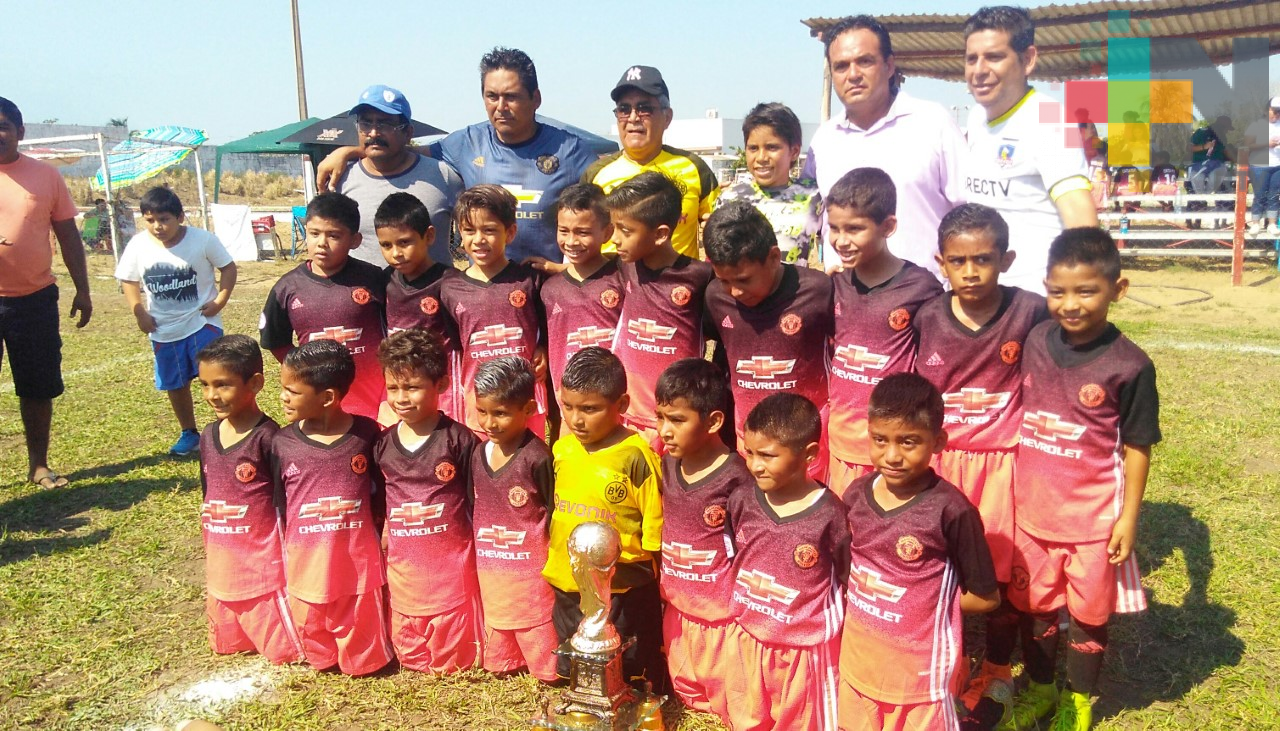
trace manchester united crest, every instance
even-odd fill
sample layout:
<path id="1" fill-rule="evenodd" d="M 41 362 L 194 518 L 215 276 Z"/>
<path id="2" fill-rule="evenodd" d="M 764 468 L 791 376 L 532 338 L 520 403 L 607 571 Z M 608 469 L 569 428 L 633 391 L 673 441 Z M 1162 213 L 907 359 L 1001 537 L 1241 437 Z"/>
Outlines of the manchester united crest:
<path id="1" fill-rule="evenodd" d="M 537 158 L 535 162 L 537 168 L 542 174 L 550 175 L 556 172 L 559 168 L 560 162 L 557 156 L 553 155 L 542 155 Z"/>
<path id="2" fill-rule="evenodd" d="M 420 301 L 420 310 L 427 315 L 433 315 L 437 313 L 440 305 L 439 300 L 434 297 L 428 296 L 422 298 Z"/>
<path id="3" fill-rule="evenodd" d="M 807 569 L 811 568 L 817 564 L 819 554 L 817 548 L 811 544 L 801 544 L 794 549 L 793 556 L 795 562 L 797 566 L 803 569 Z"/>
<path id="4" fill-rule="evenodd" d="M 716 505 L 712 505 L 705 508 L 703 514 L 703 518 L 706 525 L 713 528 L 717 528 L 722 526 L 726 517 L 726 512 L 723 506 Z"/>
<path id="5" fill-rule="evenodd" d="M 357 304 L 362 305 L 367 304 L 371 298 L 370 292 L 366 289 L 362 287 L 358 287 L 352 290 L 351 295 L 352 300 Z"/>
<path id="6" fill-rule="evenodd" d="M 682 285 L 672 288 L 670 296 L 672 302 L 678 306 L 685 306 L 690 302 L 692 295 L 690 289 Z"/>
<path id="7" fill-rule="evenodd" d="M 1019 361 L 1021 354 L 1022 347 L 1020 343 L 1016 341 L 1008 341 L 1003 344 L 1000 349 L 1000 356 L 1002 361 L 1009 365 L 1014 365 Z"/>
<path id="8" fill-rule="evenodd" d="M 1079 389 L 1078 397 L 1081 404 L 1088 408 L 1094 408 L 1102 404 L 1105 399 L 1105 392 L 1103 388 L 1097 384 L 1091 383 L 1083 386 Z"/>
<path id="9" fill-rule="evenodd" d="M 513 486 L 508 493 L 508 499 L 511 506 L 517 508 L 525 506 L 529 500 L 529 492 L 521 486 Z"/>
<path id="10" fill-rule="evenodd" d="M 368 468 L 368 462 L 367 457 L 363 454 L 356 454 L 351 458 L 350 465 L 353 472 L 358 475 L 362 475 L 365 474 Z"/>
<path id="11" fill-rule="evenodd" d="M 803 322 L 801 317 L 793 313 L 788 313 L 781 318 L 779 323 L 779 327 L 782 332 L 787 335 L 794 335 L 799 332 L 802 326 Z"/>
<path id="12" fill-rule="evenodd" d="M 601 305 L 609 309 L 613 309 L 617 307 L 620 301 L 620 296 L 617 290 L 610 288 L 602 291 L 599 298 Z"/>
<path id="13" fill-rule="evenodd" d="M 895 547 L 898 557 L 904 561 L 911 562 L 919 560 L 923 553 L 923 547 L 919 540 L 915 537 L 910 535 L 902 535 L 898 540 Z"/>
<path id="14" fill-rule="evenodd" d="M 892 311 L 888 317 L 888 323 L 891 328 L 896 331 L 901 331 L 910 325 L 911 317 L 910 313 L 905 308 L 900 308 Z"/>
<path id="15" fill-rule="evenodd" d="M 527 295 L 521 290 L 513 290 L 508 297 L 509 302 L 513 307 L 520 308 L 524 307 L 527 301 Z"/>
<path id="16" fill-rule="evenodd" d="M 453 463 L 446 461 L 441 461 L 435 466 L 434 474 L 438 481 L 443 482 L 450 482 L 456 475 L 456 468 Z"/>
<path id="17" fill-rule="evenodd" d="M 242 483 L 250 483 L 256 476 L 256 468 L 253 464 L 246 462 L 238 463 L 235 469 L 235 478 Z"/>

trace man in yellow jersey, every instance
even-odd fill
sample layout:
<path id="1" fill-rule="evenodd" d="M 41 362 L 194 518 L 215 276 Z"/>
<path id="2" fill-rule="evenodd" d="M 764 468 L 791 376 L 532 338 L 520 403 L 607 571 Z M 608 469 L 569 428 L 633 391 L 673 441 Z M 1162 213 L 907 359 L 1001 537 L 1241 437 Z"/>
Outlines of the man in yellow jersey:
<path id="1" fill-rule="evenodd" d="M 673 117 L 667 85 L 658 69 L 647 66 L 631 66 L 624 73 L 611 93 L 622 151 L 602 157 L 584 172 L 582 181 L 595 183 L 608 193 L 622 183 L 645 171 L 657 171 L 674 180 L 682 192 L 682 216 L 672 235 L 672 241 L 676 251 L 698 259 L 699 220 L 710 213 L 720 187 L 709 166 L 694 153 L 664 145 L 663 136 Z M 604 246 L 606 253 L 615 250 L 611 241 Z"/>

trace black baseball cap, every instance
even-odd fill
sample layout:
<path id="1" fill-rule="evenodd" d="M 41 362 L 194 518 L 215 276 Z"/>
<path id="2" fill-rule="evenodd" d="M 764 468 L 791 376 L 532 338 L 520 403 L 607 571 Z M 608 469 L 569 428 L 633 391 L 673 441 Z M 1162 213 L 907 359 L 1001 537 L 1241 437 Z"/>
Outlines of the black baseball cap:
<path id="1" fill-rule="evenodd" d="M 669 91 L 659 70 L 653 67 L 637 65 L 629 67 L 618 81 L 611 93 L 611 98 L 616 102 L 625 91 L 633 88 L 647 94 L 669 100 Z"/>

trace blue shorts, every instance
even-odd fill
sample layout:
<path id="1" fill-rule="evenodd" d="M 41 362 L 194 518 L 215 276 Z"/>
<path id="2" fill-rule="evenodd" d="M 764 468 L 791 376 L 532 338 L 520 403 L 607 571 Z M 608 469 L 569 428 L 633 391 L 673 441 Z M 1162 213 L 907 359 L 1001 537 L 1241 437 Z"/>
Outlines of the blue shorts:
<path id="1" fill-rule="evenodd" d="M 197 355 L 202 348 L 223 334 L 222 330 L 212 325 L 208 325 L 193 334 L 180 340 L 166 343 L 152 342 L 155 359 L 155 382 L 157 390 L 168 391 L 187 387 L 198 374 Z"/>

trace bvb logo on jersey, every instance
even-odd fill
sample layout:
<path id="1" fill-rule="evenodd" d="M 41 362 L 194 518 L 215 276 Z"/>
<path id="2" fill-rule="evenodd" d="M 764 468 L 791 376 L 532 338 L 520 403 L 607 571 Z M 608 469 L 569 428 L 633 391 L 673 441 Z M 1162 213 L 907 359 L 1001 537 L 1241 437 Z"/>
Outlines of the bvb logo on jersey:
<path id="1" fill-rule="evenodd" d="M 1021 344 L 1016 341 L 1007 341 L 1000 348 L 1000 356 L 1003 362 L 1009 365 L 1014 365 L 1019 361 L 1022 348 Z"/>
<path id="2" fill-rule="evenodd" d="M 450 461 L 442 461 L 436 465 L 434 472 L 436 478 L 441 482 L 450 482 L 456 475 L 456 468 Z"/>
<path id="3" fill-rule="evenodd" d="M 256 475 L 256 468 L 253 464 L 246 462 L 242 462 L 237 465 L 235 469 L 235 477 L 242 483 L 248 483 L 254 479 Z"/>
<path id="4" fill-rule="evenodd" d="M 607 485 L 605 492 L 605 496 L 608 501 L 613 504 L 621 503 L 627 496 L 627 489 L 625 484 L 620 481 L 613 481 Z"/>
<path id="5" fill-rule="evenodd" d="M 439 301 L 434 297 L 428 296 L 421 299 L 419 305 L 422 312 L 427 315 L 433 315 L 437 313 L 439 309 Z"/>
<path id="6" fill-rule="evenodd" d="M 356 454 L 351 458 L 350 465 L 353 472 L 358 475 L 362 475 L 366 473 L 368 466 L 368 462 L 367 457 L 363 454 Z"/>
<path id="7" fill-rule="evenodd" d="M 803 569 L 809 569 L 816 565 L 818 560 L 818 552 L 815 546 L 811 544 L 801 544 L 794 549 L 793 558 L 797 566 Z"/>
<path id="8" fill-rule="evenodd" d="M 903 561 L 912 562 L 919 560 L 923 553 L 923 547 L 916 537 L 909 535 L 904 535 L 899 538 L 896 544 L 896 553 Z"/>
<path id="9" fill-rule="evenodd" d="M 896 331 L 900 331 L 906 328 L 910 324 L 911 318 L 910 314 L 905 308 L 899 308 L 891 312 L 888 317 L 888 323 L 891 328 Z"/>
<path id="10" fill-rule="evenodd" d="M 781 318 L 779 325 L 781 331 L 787 335 L 794 335 L 799 332 L 802 326 L 802 319 L 797 315 L 793 313 L 788 313 Z"/>
<path id="11" fill-rule="evenodd" d="M 688 304 L 693 296 L 689 288 L 682 285 L 672 289 L 670 296 L 672 302 L 678 306 L 684 306 Z"/>
<path id="12" fill-rule="evenodd" d="M 1103 388 L 1097 384 L 1091 383 L 1082 386 L 1078 393 L 1078 397 L 1081 404 L 1088 408 L 1094 408 L 1102 404 L 1105 399 L 1105 392 Z"/>
<path id="13" fill-rule="evenodd" d="M 522 290 L 513 290 L 508 297 L 509 302 L 513 307 L 520 308 L 524 307 L 527 301 L 527 298 L 525 294 Z"/>
<path id="14" fill-rule="evenodd" d="M 535 163 L 538 170 L 544 174 L 550 175 L 556 172 L 559 168 L 560 162 L 557 156 L 553 155 L 542 155 L 537 158 Z"/>
<path id="15" fill-rule="evenodd" d="M 520 486 L 514 486 L 509 490 L 508 497 L 509 503 L 512 507 L 519 508 L 525 506 L 529 500 L 529 492 Z"/>
<path id="16" fill-rule="evenodd" d="M 600 297 L 600 302 L 605 308 L 612 309 L 616 308 L 620 300 L 620 294 L 614 289 L 610 288 L 601 292 Z"/>
<path id="17" fill-rule="evenodd" d="M 351 291 L 351 297 L 354 302 L 359 305 L 367 304 L 370 300 L 371 296 L 368 290 L 362 287 L 357 287 Z"/>
<path id="18" fill-rule="evenodd" d="M 703 518 L 706 525 L 713 528 L 717 528 L 722 526 L 726 517 L 726 512 L 723 506 L 716 505 L 712 505 L 705 508 L 703 514 Z"/>

